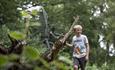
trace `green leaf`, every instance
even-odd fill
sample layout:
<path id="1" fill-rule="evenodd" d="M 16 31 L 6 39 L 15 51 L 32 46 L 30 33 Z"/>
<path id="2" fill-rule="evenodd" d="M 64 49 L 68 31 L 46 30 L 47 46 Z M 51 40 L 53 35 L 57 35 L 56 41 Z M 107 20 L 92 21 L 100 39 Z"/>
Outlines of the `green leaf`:
<path id="1" fill-rule="evenodd" d="M 19 40 L 25 39 L 26 35 L 20 32 L 16 31 L 12 32 L 9 32 L 9 35 L 13 38 Z"/>
<path id="2" fill-rule="evenodd" d="M 28 16 L 29 15 L 27 11 L 21 11 L 21 15 L 24 16 Z"/>
<path id="3" fill-rule="evenodd" d="M 30 46 L 26 46 L 24 49 L 23 54 L 25 57 L 26 58 L 31 60 L 35 60 L 39 58 L 39 54 L 40 55 L 38 50 L 35 48 Z"/>
<path id="4" fill-rule="evenodd" d="M 56 61 L 54 61 L 51 63 L 61 70 L 68 70 L 69 68 L 69 66 L 65 66 L 67 65 L 62 62 Z"/>
<path id="5" fill-rule="evenodd" d="M 8 60 L 6 56 L 0 55 L 0 66 L 4 65 L 8 63 Z"/>
<path id="6" fill-rule="evenodd" d="M 62 56 L 61 57 L 60 55 L 59 60 L 71 65 L 72 65 L 72 61 L 66 57 Z"/>
<path id="7" fill-rule="evenodd" d="M 21 16 L 27 18 L 31 18 L 32 16 L 26 11 L 21 11 Z"/>
<path id="8" fill-rule="evenodd" d="M 42 58 L 39 58 L 39 60 L 43 63 L 44 67 L 48 68 L 49 70 L 50 64 Z"/>
<path id="9" fill-rule="evenodd" d="M 31 22 L 30 26 L 40 26 L 42 25 L 38 22 Z"/>
<path id="10" fill-rule="evenodd" d="M 11 54 L 7 56 L 11 58 L 8 58 L 9 61 L 15 60 L 19 58 L 19 55 L 14 54 Z"/>
<path id="11" fill-rule="evenodd" d="M 31 14 L 35 16 L 39 13 L 38 12 L 37 10 L 32 10 Z"/>

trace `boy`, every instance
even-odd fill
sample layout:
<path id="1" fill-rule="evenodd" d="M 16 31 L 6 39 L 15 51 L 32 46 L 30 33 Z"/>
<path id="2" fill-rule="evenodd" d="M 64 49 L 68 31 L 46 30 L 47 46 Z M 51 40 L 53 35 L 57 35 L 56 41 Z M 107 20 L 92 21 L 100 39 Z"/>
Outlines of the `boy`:
<path id="1" fill-rule="evenodd" d="M 78 70 L 80 68 L 78 68 L 80 65 L 81 70 L 85 70 L 86 61 L 89 59 L 89 45 L 88 41 L 87 36 L 82 34 L 82 26 L 80 25 L 75 25 L 73 28 L 75 34 L 72 39 L 72 44 L 70 44 L 66 43 L 66 45 L 71 47 L 72 45 L 73 47 L 73 60 L 74 66 L 74 70 Z"/>

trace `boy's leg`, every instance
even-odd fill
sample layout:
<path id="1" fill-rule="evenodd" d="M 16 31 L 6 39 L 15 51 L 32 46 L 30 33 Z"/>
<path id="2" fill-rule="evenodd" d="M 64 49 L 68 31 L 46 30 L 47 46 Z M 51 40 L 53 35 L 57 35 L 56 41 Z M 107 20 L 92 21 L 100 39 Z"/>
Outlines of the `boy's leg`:
<path id="1" fill-rule="evenodd" d="M 86 62 L 86 61 L 85 57 L 83 57 L 79 59 L 79 62 L 81 70 L 85 70 Z"/>
<path id="2" fill-rule="evenodd" d="M 75 57 L 73 58 L 74 70 L 78 70 L 79 62 L 79 60 Z"/>

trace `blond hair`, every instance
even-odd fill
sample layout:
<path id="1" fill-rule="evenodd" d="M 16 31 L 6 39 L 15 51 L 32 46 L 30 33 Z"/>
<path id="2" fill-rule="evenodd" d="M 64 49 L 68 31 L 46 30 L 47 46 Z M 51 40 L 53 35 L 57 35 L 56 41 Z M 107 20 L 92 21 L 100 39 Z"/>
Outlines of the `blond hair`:
<path id="1" fill-rule="evenodd" d="M 80 25 L 76 25 L 72 28 L 74 29 L 78 29 L 76 28 L 82 29 L 82 26 Z"/>

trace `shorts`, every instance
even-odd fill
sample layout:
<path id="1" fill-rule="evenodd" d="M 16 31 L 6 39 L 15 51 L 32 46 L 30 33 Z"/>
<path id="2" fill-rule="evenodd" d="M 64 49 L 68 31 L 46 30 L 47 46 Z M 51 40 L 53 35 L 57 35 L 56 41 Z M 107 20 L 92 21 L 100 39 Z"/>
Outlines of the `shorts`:
<path id="1" fill-rule="evenodd" d="M 73 63 L 75 68 L 77 65 L 78 69 L 81 68 L 81 70 L 85 70 L 86 62 L 86 58 L 84 57 L 81 58 L 73 57 Z"/>

